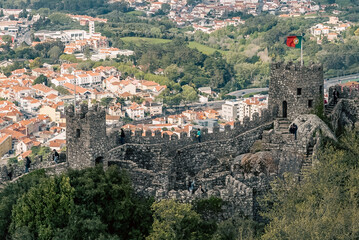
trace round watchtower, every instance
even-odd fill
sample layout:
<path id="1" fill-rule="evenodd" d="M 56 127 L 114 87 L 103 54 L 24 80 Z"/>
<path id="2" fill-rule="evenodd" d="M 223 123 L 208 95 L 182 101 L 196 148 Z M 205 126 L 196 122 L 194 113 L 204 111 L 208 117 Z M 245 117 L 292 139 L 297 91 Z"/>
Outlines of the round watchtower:
<path id="1" fill-rule="evenodd" d="M 95 106 L 90 109 L 86 106 L 82 105 L 80 111 L 76 111 L 75 115 L 73 104 L 66 108 L 66 127 L 67 159 L 70 168 L 77 169 L 83 169 L 88 167 L 92 167 L 99 163 L 103 163 L 106 158 L 107 149 L 106 122 L 106 114 L 104 110 Z"/>
<path id="2" fill-rule="evenodd" d="M 277 109 L 277 118 L 287 118 L 290 120 L 294 120 L 299 115 L 314 112 L 315 108 L 320 104 L 323 104 L 324 83 L 323 74 L 323 66 L 316 64 L 312 64 L 309 66 L 301 66 L 290 62 L 288 63 L 274 63 L 271 67 L 271 77 L 269 85 L 269 96 L 268 105 L 270 109 Z"/>

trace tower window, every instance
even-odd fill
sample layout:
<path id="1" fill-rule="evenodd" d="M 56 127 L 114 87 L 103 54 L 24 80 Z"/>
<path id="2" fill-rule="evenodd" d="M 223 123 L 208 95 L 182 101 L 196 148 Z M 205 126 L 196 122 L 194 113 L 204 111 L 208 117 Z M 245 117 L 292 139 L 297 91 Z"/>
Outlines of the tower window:
<path id="1" fill-rule="evenodd" d="M 81 133 L 80 130 L 81 129 L 76 129 L 76 138 L 80 138 Z"/>
<path id="2" fill-rule="evenodd" d="M 319 94 L 322 94 L 323 90 L 323 86 L 321 84 L 319 87 Z"/>
<path id="3" fill-rule="evenodd" d="M 302 88 L 297 88 L 297 95 L 301 95 L 302 93 Z"/>
<path id="4" fill-rule="evenodd" d="M 313 106 L 313 100 L 308 100 L 308 108 L 312 108 Z"/>

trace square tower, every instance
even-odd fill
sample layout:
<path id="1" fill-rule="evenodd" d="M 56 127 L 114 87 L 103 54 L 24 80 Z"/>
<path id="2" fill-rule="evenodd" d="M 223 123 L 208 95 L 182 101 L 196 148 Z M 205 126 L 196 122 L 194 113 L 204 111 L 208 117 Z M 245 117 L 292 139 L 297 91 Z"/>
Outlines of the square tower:
<path id="1" fill-rule="evenodd" d="M 104 163 L 108 149 L 106 130 L 106 114 L 104 109 L 94 106 L 89 110 L 86 105 L 81 105 L 81 110 L 76 112 L 75 114 L 73 105 L 66 108 L 66 127 L 67 159 L 70 168 L 77 169 L 82 169 L 95 166 L 98 163 Z"/>
<path id="2" fill-rule="evenodd" d="M 273 63 L 271 67 L 271 77 L 269 85 L 269 95 L 268 106 L 272 111 L 276 110 L 277 118 L 287 118 L 290 120 L 294 120 L 299 115 L 314 112 L 315 108 L 319 104 L 323 104 L 324 85 L 323 72 L 323 66 L 316 64 L 312 64 L 309 66 L 302 66 L 290 62 L 288 63 Z"/>

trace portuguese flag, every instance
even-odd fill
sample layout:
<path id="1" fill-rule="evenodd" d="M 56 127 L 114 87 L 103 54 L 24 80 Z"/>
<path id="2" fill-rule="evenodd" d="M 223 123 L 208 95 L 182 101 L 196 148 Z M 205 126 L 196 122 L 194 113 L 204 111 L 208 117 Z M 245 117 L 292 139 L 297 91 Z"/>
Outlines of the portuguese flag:
<path id="1" fill-rule="evenodd" d="M 301 48 L 302 40 L 302 36 L 288 36 L 287 39 L 286 43 L 288 47 Z"/>

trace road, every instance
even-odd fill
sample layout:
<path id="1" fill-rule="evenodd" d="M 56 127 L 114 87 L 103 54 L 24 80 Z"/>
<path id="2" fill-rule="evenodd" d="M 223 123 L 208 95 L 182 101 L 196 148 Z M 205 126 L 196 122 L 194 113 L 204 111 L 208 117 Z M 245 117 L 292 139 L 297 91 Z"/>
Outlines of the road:
<path id="1" fill-rule="evenodd" d="M 358 81 L 359 79 L 359 74 L 351 74 L 353 75 L 348 75 L 340 77 L 331 78 L 327 80 L 326 81 L 325 79 L 324 88 L 328 90 L 329 88 L 330 87 L 335 85 L 341 83 L 349 81 Z"/>
<path id="2" fill-rule="evenodd" d="M 327 79 L 329 80 L 324 80 L 324 88 L 328 90 L 329 88 L 330 87 L 335 85 L 341 83 L 349 81 L 359 81 L 359 73 L 357 74 L 355 74 L 338 77 Z M 270 90 L 267 88 L 252 88 L 250 89 L 244 89 L 232 92 L 227 95 L 229 95 L 233 96 L 240 97 L 247 94 L 260 92 Z"/>
<path id="3" fill-rule="evenodd" d="M 227 94 L 228 95 L 234 96 L 236 97 L 240 97 L 247 94 L 251 94 L 260 92 L 267 91 L 270 89 L 268 88 L 253 88 L 249 89 L 244 89 L 232 92 Z"/>

